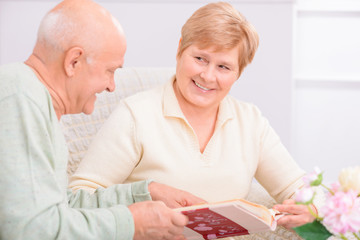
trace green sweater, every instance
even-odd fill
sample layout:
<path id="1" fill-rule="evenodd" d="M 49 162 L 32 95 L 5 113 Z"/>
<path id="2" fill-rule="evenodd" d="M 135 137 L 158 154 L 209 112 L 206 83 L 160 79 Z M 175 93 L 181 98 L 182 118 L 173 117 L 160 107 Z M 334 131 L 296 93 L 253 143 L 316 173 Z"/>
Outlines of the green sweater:
<path id="1" fill-rule="evenodd" d="M 107 239 L 132 239 L 134 232 L 134 225 L 132 215 L 126 206 L 138 201 L 151 200 L 148 190 L 148 181 L 138 182 L 133 184 L 115 185 L 106 189 L 98 189 L 93 195 L 81 190 L 73 194 L 67 187 L 67 181 L 68 177 L 66 173 L 68 154 L 66 143 L 53 107 L 50 95 L 45 87 L 37 78 L 31 69 L 23 63 L 17 63 L 0 67 L 0 239 L 24 239 L 28 240 L 33 239 L 39 240 L 44 239 Z"/>

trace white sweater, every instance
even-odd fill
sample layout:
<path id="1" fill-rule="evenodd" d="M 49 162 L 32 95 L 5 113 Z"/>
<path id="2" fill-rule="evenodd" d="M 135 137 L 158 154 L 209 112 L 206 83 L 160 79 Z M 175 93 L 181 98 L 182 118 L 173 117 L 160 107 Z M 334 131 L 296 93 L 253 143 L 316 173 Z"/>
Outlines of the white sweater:
<path id="1" fill-rule="evenodd" d="M 278 202 L 291 197 L 295 190 L 303 184 L 301 178 L 304 173 L 293 160 L 268 122 L 254 105 L 238 101 L 230 96 L 226 96 L 220 105 L 215 131 L 203 153 L 200 152 L 197 136 L 185 118 L 177 101 L 172 85 L 173 79 L 163 86 L 158 88 L 136 94 L 123 100 L 104 124 L 91 144 L 85 157 L 72 177 L 70 185 L 74 190 L 82 188 L 92 191 L 101 186 L 106 187 L 117 183 L 130 182 L 151 178 L 158 182 L 167 184 L 190 192 L 208 201 L 218 201 L 236 198 L 246 198 L 254 176 Z"/>

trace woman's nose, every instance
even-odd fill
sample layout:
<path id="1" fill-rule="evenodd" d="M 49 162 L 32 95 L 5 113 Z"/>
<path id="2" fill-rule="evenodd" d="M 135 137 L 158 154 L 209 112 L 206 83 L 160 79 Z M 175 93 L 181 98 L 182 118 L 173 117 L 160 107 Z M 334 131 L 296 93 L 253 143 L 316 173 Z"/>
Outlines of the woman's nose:
<path id="1" fill-rule="evenodd" d="M 209 65 L 205 67 L 204 68 L 200 75 L 201 78 L 208 82 L 215 81 L 216 79 L 215 71 L 215 67 L 211 65 Z"/>

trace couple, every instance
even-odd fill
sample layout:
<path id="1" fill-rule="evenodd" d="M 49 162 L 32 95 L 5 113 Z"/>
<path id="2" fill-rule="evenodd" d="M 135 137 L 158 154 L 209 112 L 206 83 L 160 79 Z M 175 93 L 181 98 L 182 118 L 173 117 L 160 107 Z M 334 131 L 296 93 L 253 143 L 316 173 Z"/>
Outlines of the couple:
<path id="1" fill-rule="evenodd" d="M 1 191 L 0 239 L 183 239 L 182 232 L 188 218 L 170 208 L 197 204 L 206 200 L 214 200 L 206 187 L 207 181 L 212 181 L 218 172 L 220 178 L 229 175 L 232 181 L 224 179 L 215 191 L 222 190 L 225 197 L 234 192 L 240 197 L 246 195 L 254 175 L 272 195 L 285 203 L 276 206 L 278 210 L 293 213 L 281 219 L 278 224 L 290 228 L 313 220 L 306 207 L 295 205 L 290 198 L 296 189 L 301 187 L 303 171 L 298 168 L 281 144 L 272 129 L 254 106 L 242 103 L 227 96 L 232 85 L 239 77 L 242 71 L 253 59 L 258 43 L 258 38 L 254 29 L 231 5 L 223 3 L 209 4 L 198 10 L 184 25 L 178 51 L 176 76 L 163 87 L 146 93 L 150 99 L 158 97 L 139 109 L 139 98 L 147 99 L 142 95 L 128 98 L 118 107 L 100 132 L 110 143 L 117 137 L 128 147 L 101 159 L 111 164 L 121 164 L 104 183 L 98 184 L 108 188 L 99 188 L 93 193 L 81 190 L 74 193 L 68 189 L 66 169 L 68 154 L 65 141 L 58 122 L 62 115 L 84 112 L 89 115 L 93 110 L 97 92 L 114 90 L 114 72 L 123 65 L 126 46 L 125 36 L 119 23 L 103 8 L 91 0 L 64 0 L 46 15 L 40 24 L 37 41 L 32 54 L 24 63 L 11 64 L 0 67 L 0 121 Z M 78 181 L 97 182 L 96 178 L 105 179 L 103 173 L 111 170 L 102 166 L 96 176 L 91 172 L 95 165 L 89 154 L 74 177 L 73 185 L 81 186 Z M 144 127 L 144 131 L 164 131 L 168 139 L 153 140 L 156 134 L 149 136 L 139 136 L 134 127 Z M 198 176 L 191 175 L 188 183 L 184 172 L 189 164 L 194 167 Z M 191 144 L 197 157 L 189 157 L 193 152 L 184 152 L 181 144 Z M 121 127 L 118 134 L 107 134 L 114 126 Z M 139 150 L 143 145 L 131 141 L 138 136 L 147 149 Z M 274 168 L 281 178 L 270 181 Z M 172 173 L 183 175 L 181 179 L 174 177 L 172 182 L 170 177 Z M 164 146 L 163 142 L 177 143 L 181 146 Z M 201 185 L 190 186 L 197 176 Z M 103 152 L 101 145 L 97 151 L 94 143 L 91 151 Z M 149 111 L 155 116 L 144 118 Z M 162 106 L 167 118 L 159 110 Z M 128 125 L 121 126 L 119 119 Z M 91 175 L 94 179 L 81 177 Z M 118 163 L 114 158 L 122 159 Z M 155 152 L 142 151 L 149 149 Z M 129 184 L 118 184 L 125 181 Z"/>

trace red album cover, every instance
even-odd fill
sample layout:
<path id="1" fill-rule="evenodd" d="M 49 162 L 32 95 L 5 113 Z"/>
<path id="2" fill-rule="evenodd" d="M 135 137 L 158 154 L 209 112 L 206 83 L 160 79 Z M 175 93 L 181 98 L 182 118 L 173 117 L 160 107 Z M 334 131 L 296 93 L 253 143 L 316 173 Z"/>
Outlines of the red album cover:
<path id="1" fill-rule="evenodd" d="M 214 203 L 203 204 L 175 209 L 178 211 L 189 217 L 189 222 L 184 230 L 184 235 L 188 240 L 209 239 L 216 239 L 250 234 L 258 232 L 275 230 L 276 226 L 276 219 L 279 213 L 272 209 L 269 209 L 264 206 L 241 199 L 232 200 Z"/>
<path id="2" fill-rule="evenodd" d="M 212 211 L 208 208 L 199 209 L 186 211 L 181 212 L 185 215 L 188 216 L 189 220 L 187 227 L 200 234 L 203 236 L 203 239 L 215 239 L 250 234 L 247 230 L 238 224 L 232 221 L 224 216 Z"/>

